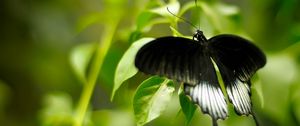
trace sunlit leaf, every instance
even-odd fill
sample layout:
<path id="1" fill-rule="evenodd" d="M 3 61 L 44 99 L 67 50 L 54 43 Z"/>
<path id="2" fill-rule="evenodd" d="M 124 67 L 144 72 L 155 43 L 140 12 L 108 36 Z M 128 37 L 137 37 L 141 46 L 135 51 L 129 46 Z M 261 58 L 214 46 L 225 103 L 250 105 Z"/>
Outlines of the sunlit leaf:
<path id="1" fill-rule="evenodd" d="M 175 2 L 171 2 L 168 4 L 167 5 L 156 8 L 150 10 L 150 12 L 158 14 L 164 17 L 169 17 L 174 15 L 170 14 L 170 12 L 174 14 L 177 14 L 179 12 L 180 6 L 179 2 L 177 1 L 173 1 Z M 170 11 L 169 13 L 167 9 L 167 7 Z"/>
<path id="2" fill-rule="evenodd" d="M 175 0 L 171 1 L 170 2 L 170 3 L 166 5 L 160 7 L 145 11 L 140 14 L 137 19 L 137 30 L 140 31 L 147 32 L 151 29 L 153 25 L 165 23 L 170 23 L 170 19 L 169 21 L 168 18 L 164 18 L 167 17 L 174 16 L 170 13 L 177 14 L 178 12 L 180 7 L 179 3 Z M 155 14 L 157 14 L 162 16 L 164 17 L 153 18 Z M 171 13 L 167 11 L 167 7 L 171 12 Z"/>
<path id="3" fill-rule="evenodd" d="M 70 60 L 71 64 L 72 67 L 75 73 L 78 77 L 81 80 L 79 81 L 85 82 L 86 80 L 86 73 L 88 66 L 88 65 L 90 61 L 94 51 L 95 51 L 95 47 L 93 43 L 90 43 L 86 44 L 80 45 L 74 48 L 71 52 Z"/>
<path id="4" fill-rule="evenodd" d="M 181 86 L 179 93 L 179 98 L 182 111 L 184 114 L 186 118 L 186 125 L 190 125 L 192 119 L 197 108 L 197 107 L 185 94 L 182 87 Z"/>
<path id="5" fill-rule="evenodd" d="M 133 104 L 136 120 L 138 125 L 140 126 L 145 124 L 156 118 L 161 115 L 162 112 L 166 109 L 167 105 L 171 99 L 173 93 L 175 89 L 174 83 L 171 81 L 167 79 L 161 78 L 157 76 L 154 76 L 144 81 L 138 88 L 134 97 Z"/>
<path id="6" fill-rule="evenodd" d="M 139 49 L 145 44 L 154 39 L 152 38 L 142 38 L 133 43 L 124 54 L 118 64 L 115 72 L 114 83 L 113 89 L 111 97 L 111 100 L 113 100 L 114 95 L 117 90 L 122 84 L 125 81 L 135 75 L 138 71 L 134 64 L 135 57 Z"/>

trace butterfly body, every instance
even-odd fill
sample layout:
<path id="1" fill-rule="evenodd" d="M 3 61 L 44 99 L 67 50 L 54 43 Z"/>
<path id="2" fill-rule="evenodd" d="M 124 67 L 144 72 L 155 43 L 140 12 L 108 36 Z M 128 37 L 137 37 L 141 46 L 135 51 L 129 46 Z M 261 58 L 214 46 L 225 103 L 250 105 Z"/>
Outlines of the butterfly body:
<path id="1" fill-rule="evenodd" d="M 184 83 L 184 90 L 186 95 L 190 96 L 193 102 L 200 106 L 201 110 L 205 113 L 209 114 L 214 120 L 221 119 L 225 119 L 228 115 L 227 103 L 218 81 L 215 68 L 213 62 L 215 62 L 220 72 L 226 87 L 226 91 L 230 101 L 234 106 L 237 113 L 243 115 L 247 115 L 251 114 L 250 85 L 250 78 L 257 70 L 266 64 L 266 58 L 262 51 L 249 41 L 238 36 L 232 35 L 217 35 L 207 40 L 202 31 L 198 30 L 192 39 L 177 37 L 164 37 L 158 38 L 148 43 L 141 48 L 136 55 L 135 64 L 138 69 L 146 74 L 163 76 Z"/>

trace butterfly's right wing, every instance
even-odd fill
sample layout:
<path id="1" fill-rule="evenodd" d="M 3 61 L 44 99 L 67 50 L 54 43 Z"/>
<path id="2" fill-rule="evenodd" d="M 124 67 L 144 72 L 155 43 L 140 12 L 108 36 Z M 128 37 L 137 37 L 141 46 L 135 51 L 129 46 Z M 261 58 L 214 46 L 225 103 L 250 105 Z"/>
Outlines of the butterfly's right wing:
<path id="1" fill-rule="evenodd" d="M 249 80 L 250 78 L 258 69 L 263 67 L 266 63 L 266 57 L 262 51 L 257 47 L 249 41 L 245 39 L 238 36 L 232 35 L 219 35 L 209 39 L 209 46 L 211 54 L 214 60 L 216 61 L 217 65 L 223 65 L 230 70 L 234 72 L 234 76 L 240 80 L 245 82 Z"/>
<path id="2" fill-rule="evenodd" d="M 135 63 L 136 67 L 141 71 L 148 74 L 164 76 L 185 83 L 185 93 L 190 96 L 193 101 L 200 106 L 203 112 L 211 115 L 214 120 L 220 119 L 225 119 L 227 116 L 227 105 L 223 94 L 219 85 L 215 70 L 207 50 L 201 45 L 197 42 L 190 39 L 183 38 L 177 37 L 163 37 L 152 41 L 142 47 L 138 52 L 136 56 Z"/>
<path id="3" fill-rule="evenodd" d="M 230 100 L 233 104 L 237 113 L 243 115 L 248 115 L 252 113 L 251 110 L 252 108 L 250 96 L 251 95 L 250 86 L 250 79 L 255 72 L 266 64 L 266 57 L 262 51 L 257 47 L 249 41 L 238 36 L 232 35 L 219 35 L 209 39 L 209 47 L 212 57 L 216 63 L 219 69 L 226 87 L 227 93 Z"/>

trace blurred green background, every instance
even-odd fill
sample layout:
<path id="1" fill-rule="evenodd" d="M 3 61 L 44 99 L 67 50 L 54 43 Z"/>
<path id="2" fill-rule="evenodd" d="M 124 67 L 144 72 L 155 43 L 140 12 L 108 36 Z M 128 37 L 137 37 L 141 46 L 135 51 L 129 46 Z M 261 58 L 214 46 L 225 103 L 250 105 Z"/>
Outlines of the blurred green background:
<path id="1" fill-rule="evenodd" d="M 135 126 L 132 104 L 133 95 L 140 82 L 147 77 L 142 74 L 138 74 L 124 83 L 117 92 L 114 101 L 109 101 L 113 86 L 114 72 L 119 61 L 126 49 L 136 40 L 143 37 L 157 37 L 172 35 L 171 25 L 182 34 L 191 36 L 195 30 L 185 23 L 174 24 L 175 17 L 166 12 L 166 6 L 171 5 L 169 1 L 156 0 L 29 0 L 0 0 L 0 7 L 0 37 L 0 124 L 7 126 L 32 126 L 36 125 L 49 126 L 72 125 L 81 102 L 81 97 L 87 85 L 86 80 L 95 75 L 97 81 L 95 86 L 91 86 L 93 90 L 84 121 L 84 126 Z M 223 33 L 228 33 L 240 35 L 250 39 L 267 54 L 267 65 L 253 78 L 252 95 L 254 110 L 262 126 L 300 126 L 300 120 L 300 36 L 300 0 L 198 0 L 199 8 L 188 7 L 195 5 L 193 0 L 171 0 L 171 3 L 179 2 L 182 8 L 189 8 L 186 10 L 180 9 L 178 14 L 201 28 L 208 37 Z M 174 126 L 184 125 L 185 119 L 183 114 L 178 112 L 181 108 L 176 94 L 162 116 L 146 125 L 153 126 L 167 125 Z M 219 121 L 220 126 L 255 126 L 251 117 L 239 117 L 232 112 L 229 118 L 224 121 Z M 210 118 L 197 110 L 191 125 L 210 125 Z"/>

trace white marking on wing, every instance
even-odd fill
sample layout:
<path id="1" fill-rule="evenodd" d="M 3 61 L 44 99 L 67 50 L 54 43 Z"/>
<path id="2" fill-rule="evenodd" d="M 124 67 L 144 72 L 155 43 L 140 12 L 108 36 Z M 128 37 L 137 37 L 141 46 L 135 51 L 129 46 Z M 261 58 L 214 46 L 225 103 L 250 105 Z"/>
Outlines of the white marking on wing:
<path id="1" fill-rule="evenodd" d="M 190 87 L 189 95 L 190 95 L 193 101 L 199 105 L 203 112 L 209 114 L 214 119 L 225 119 L 228 115 L 227 105 L 223 94 L 220 88 L 220 87 L 215 86 L 212 84 L 205 82 L 203 82 L 193 87 Z"/>
<path id="2" fill-rule="evenodd" d="M 250 88 L 248 84 L 246 83 L 241 82 L 240 80 L 236 79 L 233 83 L 229 84 L 226 88 L 229 98 L 234 106 L 237 113 L 243 115 L 247 115 L 251 114 L 251 103 L 250 92 Z"/>

